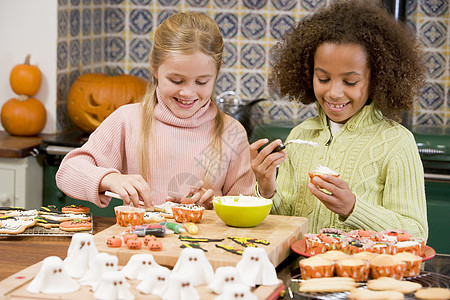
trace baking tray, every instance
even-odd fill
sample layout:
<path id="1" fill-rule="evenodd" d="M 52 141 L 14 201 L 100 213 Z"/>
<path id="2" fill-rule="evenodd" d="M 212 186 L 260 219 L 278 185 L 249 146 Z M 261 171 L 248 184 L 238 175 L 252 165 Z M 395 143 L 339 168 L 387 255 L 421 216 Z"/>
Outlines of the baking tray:
<path id="1" fill-rule="evenodd" d="M 319 299 L 321 300 L 348 299 L 347 294 L 348 296 L 349 292 L 327 293 L 305 293 L 299 292 L 299 284 L 302 280 L 300 274 L 293 276 L 290 280 L 286 288 L 287 293 L 286 297 L 293 299 Z M 430 287 L 440 287 L 450 289 L 450 277 L 432 272 L 422 271 L 418 276 L 406 278 L 404 279 L 406 280 L 419 283 L 425 288 Z M 409 294 L 405 294 L 405 299 L 410 300 L 419 298 L 414 297 L 414 293 Z M 366 288 L 366 282 L 360 282 L 358 287 Z M 297 269 L 298 273 L 300 272 L 300 269 Z"/>
<path id="2" fill-rule="evenodd" d="M 91 230 L 77 231 L 67 231 L 61 230 L 57 227 L 47 228 L 40 226 L 36 225 L 32 227 L 27 228 L 24 232 L 16 234 L 12 234 L 0 233 L 0 237 L 5 236 L 9 237 L 20 236 L 72 236 L 76 233 L 84 232 L 85 233 L 93 233 L 94 224 L 93 220 L 93 216 L 91 212 L 90 214 L 92 226 Z"/>

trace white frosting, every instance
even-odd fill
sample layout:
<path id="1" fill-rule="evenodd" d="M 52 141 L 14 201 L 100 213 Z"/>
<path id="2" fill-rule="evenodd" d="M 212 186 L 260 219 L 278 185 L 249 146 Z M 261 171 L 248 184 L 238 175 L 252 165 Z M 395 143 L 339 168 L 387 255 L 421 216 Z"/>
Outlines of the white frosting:
<path id="1" fill-rule="evenodd" d="M 208 289 L 212 291 L 216 294 L 222 294 L 222 293 L 226 286 L 238 283 L 243 284 L 243 282 L 236 268 L 232 266 L 225 266 L 221 267 L 218 267 L 215 272 L 214 277 L 214 278 L 211 284 L 207 286 Z"/>
<path id="2" fill-rule="evenodd" d="M 325 174 L 338 175 L 340 174 L 335 171 L 334 171 L 327 167 L 320 165 L 312 172 L 315 172 Z"/>
<path id="3" fill-rule="evenodd" d="M 227 196 L 215 197 L 213 201 L 220 204 L 224 205 L 233 206 L 246 206 L 250 207 L 257 206 L 263 206 L 272 203 L 272 200 L 258 197 L 241 195 L 237 196 Z"/>
<path id="4" fill-rule="evenodd" d="M 204 285 L 211 284 L 214 276 L 214 270 L 211 264 L 207 259 L 205 254 L 203 250 L 199 249 L 191 248 L 184 248 L 181 253 L 172 271 L 172 275 L 183 276 L 190 279 L 193 286 Z"/>
<path id="5" fill-rule="evenodd" d="M 248 247 L 244 249 L 241 260 L 236 264 L 236 267 L 240 276 L 246 285 L 253 287 L 257 285 L 277 285 L 279 282 L 276 271 L 274 266 L 271 262 L 268 257 L 265 249 L 252 247 Z"/>
<path id="6" fill-rule="evenodd" d="M 404 241 L 402 242 L 397 242 L 396 244 L 397 248 L 403 248 L 413 246 L 419 245 L 419 243 L 414 241 Z"/>

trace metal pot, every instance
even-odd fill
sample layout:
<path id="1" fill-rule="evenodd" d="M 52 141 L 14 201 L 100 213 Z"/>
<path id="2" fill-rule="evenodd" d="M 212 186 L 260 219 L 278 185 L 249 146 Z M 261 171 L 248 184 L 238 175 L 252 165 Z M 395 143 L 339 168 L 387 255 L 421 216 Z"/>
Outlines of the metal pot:
<path id="1" fill-rule="evenodd" d="M 240 122 L 244 127 L 247 133 L 247 136 L 250 137 L 252 132 L 252 125 L 250 120 L 251 114 L 251 110 L 254 104 L 266 100 L 262 98 L 244 102 L 234 91 L 225 91 L 218 95 L 216 99 L 216 102 L 218 106 L 222 111 L 231 116 Z"/>

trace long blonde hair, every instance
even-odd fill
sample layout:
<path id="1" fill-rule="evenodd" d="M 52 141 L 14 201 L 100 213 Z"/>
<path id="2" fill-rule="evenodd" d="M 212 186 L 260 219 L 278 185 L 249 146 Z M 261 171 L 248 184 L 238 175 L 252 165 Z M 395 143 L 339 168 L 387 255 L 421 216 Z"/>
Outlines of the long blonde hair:
<path id="1" fill-rule="evenodd" d="M 168 55 L 176 53 L 181 54 L 192 54 L 198 51 L 210 56 L 214 61 L 216 65 L 217 75 L 222 64 L 223 40 L 219 28 L 213 19 L 201 13 L 191 13 L 183 12 L 171 16 L 157 27 L 154 34 L 153 48 L 150 54 L 150 62 L 153 72 L 156 72 L 160 66 L 166 59 Z M 156 89 L 158 85 L 156 77 L 152 74 L 149 87 L 146 94 L 141 102 L 141 127 L 139 143 L 139 154 L 141 174 L 145 180 L 149 180 L 149 141 L 151 136 L 154 136 L 154 110 L 157 103 Z M 219 154 L 209 158 L 203 180 L 206 186 L 210 185 L 214 174 L 213 167 L 220 163 L 220 159 L 222 151 L 222 138 L 224 127 L 224 113 L 218 108 L 215 120 L 215 126 L 211 134 L 212 147 L 219 150 Z M 217 105 L 212 101 L 211 105 Z"/>

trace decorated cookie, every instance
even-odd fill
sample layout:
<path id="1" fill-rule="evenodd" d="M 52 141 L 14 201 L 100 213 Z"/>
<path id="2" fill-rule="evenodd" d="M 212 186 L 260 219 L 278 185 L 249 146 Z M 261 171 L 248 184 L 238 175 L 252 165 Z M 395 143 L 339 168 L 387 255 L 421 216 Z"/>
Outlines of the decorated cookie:
<path id="1" fill-rule="evenodd" d="M 33 218 L 24 218 L 9 216 L 3 216 L 1 217 L 0 218 L 0 233 L 9 234 L 19 234 L 23 232 L 29 227 L 31 227 L 35 225 L 37 221 Z"/>
<path id="2" fill-rule="evenodd" d="M 59 221 L 49 219 L 42 216 L 40 216 L 35 218 L 37 222 L 36 225 L 43 227 L 48 229 L 54 227 L 59 227 L 59 226 L 61 222 Z"/>
<path id="3" fill-rule="evenodd" d="M 68 205 L 70 206 L 65 206 L 60 210 L 64 213 L 85 214 L 86 214 L 90 212 L 90 210 L 88 207 L 81 205 Z"/>
<path id="4" fill-rule="evenodd" d="M 92 228 L 92 223 L 88 221 L 78 220 L 71 220 L 73 221 L 69 221 L 61 222 L 59 226 L 60 229 L 66 231 L 82 231 L 91 230 Z"/>

